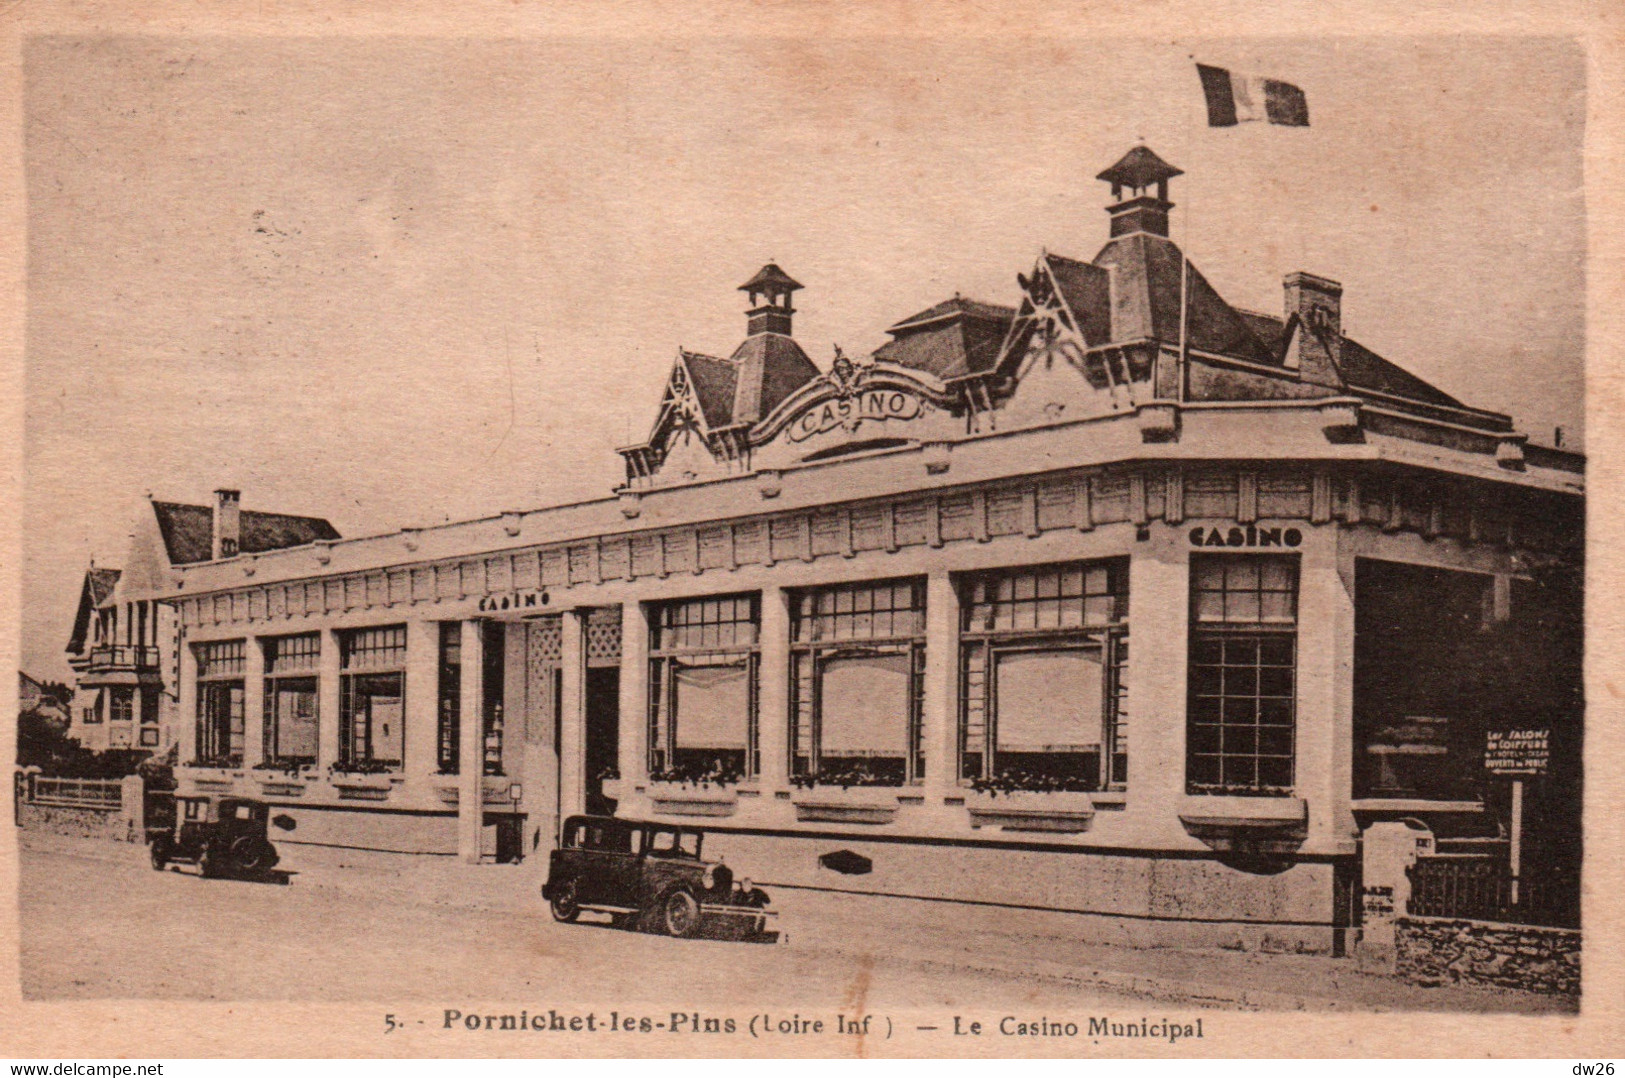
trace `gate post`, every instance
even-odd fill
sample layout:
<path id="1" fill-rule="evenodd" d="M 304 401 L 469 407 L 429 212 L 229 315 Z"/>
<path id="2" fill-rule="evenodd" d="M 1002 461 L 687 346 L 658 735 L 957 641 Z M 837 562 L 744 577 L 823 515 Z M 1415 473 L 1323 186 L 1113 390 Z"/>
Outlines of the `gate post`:
<path id="1" fill-rule="evenodd" d="M 144 781 L 140 775 L 127 775 L 121 781 L 121 813 L 126 823 L 126 841 L 133 842 L 143 841 L 145 836 L 145 812 Z"/>
<path id="2" fill-rule="evenodd" d="M 1396 965 L 1396 920 L 1407 912 L 1410 893 L 1410 882 L 1407 871 L 1421 855 L 1430 855 L 1434 848 L 1434 837 L 1430 829 L 1415 819 L 1373 822 L 1362 834 L 1362 933 L 1356 952 L 1360 967 L 1392 974 Z"/>

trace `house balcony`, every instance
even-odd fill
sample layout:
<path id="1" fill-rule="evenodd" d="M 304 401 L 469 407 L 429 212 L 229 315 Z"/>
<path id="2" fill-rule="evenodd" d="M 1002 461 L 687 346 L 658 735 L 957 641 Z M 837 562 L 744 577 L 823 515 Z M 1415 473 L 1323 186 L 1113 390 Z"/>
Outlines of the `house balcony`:
<path id="1" fill-rule="evenodd" d="M 85 686 L 158 683 L 161 679 L 159 648 L 151 645 L 97 645 L 88 650 L 82 665 L 78 664 L 81 674 L 80 683 Z"/>

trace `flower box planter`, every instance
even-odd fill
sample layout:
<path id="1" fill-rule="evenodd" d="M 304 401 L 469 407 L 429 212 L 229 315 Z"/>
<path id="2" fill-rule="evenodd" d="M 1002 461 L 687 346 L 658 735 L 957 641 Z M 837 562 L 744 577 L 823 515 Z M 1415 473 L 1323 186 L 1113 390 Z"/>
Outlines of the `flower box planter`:
<path id="1" fill-rule="evenodd" d="M 340 800 L 387 801 L 393 786 L 400 779 L 387 774 L 365 774 L 336 772 L 331 775 L 330 782 L 335 789 Z"/>
<path id="2" fill-rule="evenodd" d="M 1307 804 L 1302 798 L 1271 796 L 1189 795 L 1179 816 L 1187 832 L 1212 848 L 1221 850 L 1246 849 L 1287 851 L 1301 842 L 1307 831 Z"/>
<path id="3" fill-rule="evenodd" d="M 221 767 L 194 767 L 177 768 L 181 780 L 189 779 L 198 792 L 226 792 L 232 790 L 245 773 L 241 768 Z"/>
<path id="4" fill-rule="evenodd" d="M 256 773 L 254 777 L 262 796 L 302 797 L 305 793 L 310 776 L 280 772 L 261 771 Z"/>
<path id="5" fill-rule="evenodd" d="M 791 797 L 798 821 L 812 821 L 869 824 L 885 824 L 893 822 L 899 809 L 899 787 L 849 787 L 815 786 L 792 791 Z"/>
<path id="6" fill-rule="evenodd" d="M 1095 813 L 1095 806 L 1091 794 L 1086 792 L 1041 792 L 1029 791 L 995 792 L 968 792 L 965 803 L 973 828 L 997 826 L 1007 831 L 1019 831 L 1079 834 L 1089 830 Z"/>
<path id="7" fill-rule="evenodd" d="M 1018 831 L 1079 834 L 1089 830 L 1096 812 L 1090 793 L 1078 792 L 1043 792 L 1015 791 L 1011 792 L 980 792 L 968 794 L 965 801 L 972 828 L 996 826 L 1008 831 Z"/>
<path id="8" fill-rule="evenodd" d="M 734 786 L 701 785 L 661 782 L 650 782 L 646 790 L 654 812 L 663 815 L 706 817 L 730 817 L 737 811 L 738 791 Z"/>
<path id="9" fill-rule="evenodd" d="M 461 792 L 460 783 L 455 776 L 440 776 L 435 783 L 435 794 L 444 805 L 453 806 L 460 804 L 460 796 Z"/>

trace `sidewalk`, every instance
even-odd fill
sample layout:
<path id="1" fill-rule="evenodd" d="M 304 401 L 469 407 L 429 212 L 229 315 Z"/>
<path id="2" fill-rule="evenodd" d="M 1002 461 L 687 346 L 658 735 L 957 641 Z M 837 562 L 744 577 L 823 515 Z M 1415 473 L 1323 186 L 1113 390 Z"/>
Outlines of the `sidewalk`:
<path id="1" fill-rule="evenodd" d="M 806 953 L 825 953 L 913 963 L 927 968 L 970 969 L 1131 994 L 1168 1003 L 1258 1010 L 1373 1011 L 1436 1011 L 1536 1014 L 1574 1012 L 1569 1001 L 1539 994 L 1463 986 L 1425 988 L 1357 969 L 1353 960 L 1309 955 L 1247 953 L 1224 950 L 1133 948 L 1077 940 L 1076 915 L 1002 909 L 771 887 L 782 946 Z M 546 860 L 537 858 L 520 865 L 467 865 L 452 859 L 283 844 L 281 868 L 293 874 L 294 887 L 338 891 L 369 902 L 397 901 L 455 909 L 477 909 L 544 918 L 549 915 L 539 893 Z M 145 847 L 30 833 L 22 836 L 23 847 L 136 865 L 145 865 Z"/>

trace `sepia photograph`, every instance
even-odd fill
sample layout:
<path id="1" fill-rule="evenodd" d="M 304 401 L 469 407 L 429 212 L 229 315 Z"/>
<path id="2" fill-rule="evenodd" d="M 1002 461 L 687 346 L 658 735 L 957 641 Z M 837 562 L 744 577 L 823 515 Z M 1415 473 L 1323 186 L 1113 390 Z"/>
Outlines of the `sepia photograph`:
<path id="1" fill-rule="evenodd" d="M 1591 986 L 1596 814 L 1587 816 L 1587 561 L 1588 47 L 1564 33 L 1248 33 L 1117 20 L 1111 35 L 879 22 L 839 31 L 808 7 L 761 5 L 714 19 L 427 30 L 407 18 L 359 32 L 234 31 L 223 21 L 64 25 L 17 39 L 22 267 L 14 824 L 17 1013 L 51 1005 L 59 1052 L 75 1044 L 71 1015 L 209 1005 L 214 1032 L 174 1020 L 161 1043 L 219 1055 L 825 1056 L 1290 1054 L 1278 1022 L 1383 1016 L 1412 1054 L 1441 1023 L 1535 1020 L 1505 1050 L 1550 1055 L 1619 985 Z M 338 1008 L 330 1029 L 231 1030 L 287 1006 Z M 1445 1054 L 1501 1053 L 1459 1033 Z"/>

